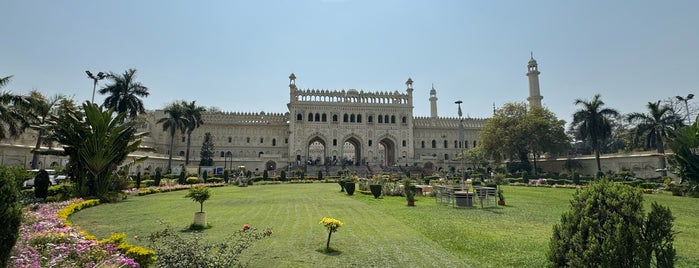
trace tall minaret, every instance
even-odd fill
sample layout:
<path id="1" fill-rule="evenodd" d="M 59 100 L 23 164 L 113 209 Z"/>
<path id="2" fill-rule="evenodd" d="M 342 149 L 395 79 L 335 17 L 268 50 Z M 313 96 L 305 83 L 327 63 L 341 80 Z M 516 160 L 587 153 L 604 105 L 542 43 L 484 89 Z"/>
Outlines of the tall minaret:
<path id="1" fill-rule="evenodd" d="M 432 87 L 430 91 L 430 98 L 429 98 L 431 110 L 431 118 L 436 118 L 438 117 L 437 106 L 437 102 L 438 98 L 436 96 L 436 91 L 433 84 L 432 83 Z"/>
<path id="2" fill-rule="evenodd" d="M 541 107 L 541 100 L 544 98 L 540 94 L 539 79 L 538 77 L 540 73 L 538 70 L 538 66 L 536 61 L 533 57 L 533 53 L 532 52 L 530 60 L 528 63 L 528 70 L 527 75 L 529 79 L 529 96 L 527 99 L 529 103 L 530 107 L 535 107 L 533 106 Z"/>
<path id="3" fill-rule="evenodd" d="M 407 87 L 406 91 L 407 91 L 409 97 L 408 101 L 409 106 L 412 107 L 412 100 L 413 102 L 412 94 L 414 89 L 413 88 L 413 80 L 409 77 L 407 81 L 405 83 Z"/>

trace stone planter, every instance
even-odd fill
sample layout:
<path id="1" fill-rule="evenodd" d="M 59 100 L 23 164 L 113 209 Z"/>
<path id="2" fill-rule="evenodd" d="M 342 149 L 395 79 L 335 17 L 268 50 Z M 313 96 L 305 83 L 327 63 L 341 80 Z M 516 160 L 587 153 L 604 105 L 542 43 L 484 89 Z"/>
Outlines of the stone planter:
<path id="1" fill-rule="evenodd" d="M 205 227 L 207 226 L 206 213 L 207 212 L 196 212 L 194 216 L 194 225 Z"/>
<path id="2" fill-rule="evenodd" d="M 381 195 L 382 191 L 382 185 L 369 185 L 370 190 L 372 194 L 375 198 L 377 198 Z"/>
<path id="3" fill-rule="evenodd" d="M 355 190 L 356 184 L 353 182 L 346 182 L 345 185 L 345 189 L 348 195 L 353 195 L 353 194 Z"/>

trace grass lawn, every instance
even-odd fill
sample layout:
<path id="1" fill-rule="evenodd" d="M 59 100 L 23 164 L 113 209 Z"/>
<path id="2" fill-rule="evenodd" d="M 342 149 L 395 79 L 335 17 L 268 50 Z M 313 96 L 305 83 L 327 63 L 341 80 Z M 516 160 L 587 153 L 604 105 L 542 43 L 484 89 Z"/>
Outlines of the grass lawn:
<path id="1" fill-rule="evenodd" d="M 357 192 L 353 197 L 339 192 L 340 188 L 336 183 L 326 184 L 295 184 L 212 188 L 212 198 L 204 204 L 208 221 L 213 227 L 204 231 L 207 240 L 224 239 L 231 231 L 240 229 L 246 223 L 259 229 L 272 228 L 274 232 L 272 236 L 261 241 L 244 253 L 243 261 L 251 267 L 328 267 L 332 266 L 381 267 L 544 267 L 552 226 L 560 221 L 560 214 L 568 209 L 569 201 L 575 190 L 504 186 L 507 206 L 487 209 L 459 209 L 436 203 L 434 198 L 417 196 L 416 207 L 407 207 L 404 197 L 386 197 L 378 199 Z M 92 234 L 102 238 L 114 232 L 125 232 L 130 243 L 147 246 L 143 238 L 152 232 L 163 229 L 159 222 L 164 222 L 172 226 L 185 228 L 193 221 L 194 213 L 199 210 L 199 204 L 185 198 L 186 190 L 131 198 L 126 201 L 85 209 L 69 217 L 72 222 Z M 699 244 L 696 240 L 699 235 L 699 199 L 674 197 L 664 193 L 644 195 L 647 211 L 653 200 L 670 207 L 675 218 L 675 228 L 678 232 L 675 243 L 678 254 L 677 267 L 699 267 Z M 318 224 L 322 217 L 334 217 L 346 224 L 332 235 L 331 246 L 340 252 L 327 254 L 316 251 L 324 248 L 327 235 L 325 228 Z"/>

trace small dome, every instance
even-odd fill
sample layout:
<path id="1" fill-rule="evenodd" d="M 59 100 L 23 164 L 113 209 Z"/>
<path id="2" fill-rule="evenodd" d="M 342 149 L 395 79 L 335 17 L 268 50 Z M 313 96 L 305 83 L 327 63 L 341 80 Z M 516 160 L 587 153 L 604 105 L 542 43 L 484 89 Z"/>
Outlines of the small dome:
<path id="1" fill-rule="evenodd" d="M 347 95 L 359 95 L 359 92 L 355 89 L 350 89 L 347 91 Z"/>

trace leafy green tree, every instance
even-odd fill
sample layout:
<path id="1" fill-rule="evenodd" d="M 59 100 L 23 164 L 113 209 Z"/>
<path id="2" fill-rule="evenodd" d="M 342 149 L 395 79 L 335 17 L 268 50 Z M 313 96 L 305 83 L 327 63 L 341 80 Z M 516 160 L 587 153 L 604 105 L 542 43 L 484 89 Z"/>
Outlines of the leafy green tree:
<path id="1" fill-rule="evenodd" d="M 170 144 L 169 149 L 167 169 L 167 173 L 171 173 L 172 163 L 172 158 L 174 147 L 174 141 L 177 130 L 184 134 L 188 121 L 184 111 L 184 107 L 178 102 L 173 102 L 166 107 L 164 111 L 167 116 L 160 119 L 155 123 L 162 124 L 163 131 L 167 131 L 170 136 Z"/>
<path id="2" fill-rule="evenodd" d="M 196 105 L 196 101 L 192 101 L 189 103 L 182 101 L 182 106 L 184 110 L 185 118 L 187 118 L 187 122 L 185 125 L 187 136 L 187 143 L 185 157 L 185 165 L 189 165 L 189 157 L 191 141 L 191 135 L 193 131 L 201 126 L 204 122 L 202 119 L 202 113 L 206 111 L 205 107 Z"/>
<path id="3" fill-rule="evenodd" d="M 148 88 L 135 80 L 136 76 L 136 69 L 128 69 L 121 75 L 114 73 L 109 73 L 108 78 L 113 82 L 99 90 L 99 94 L 109 94 L 102 105 L 107 108 L 113 108 L 116 112 L 127 114 L 129 118 L 135 118 L 140 114 L 145 113 L 145 108 L 141 99 L 149 95 Z"/>
<path id="4" fill-rule="evenodd" d="M 643 210 L 643 199 L 641 190 L 629 186 L 604 179 L 590 183 L 586 189 L 576 191 L 571 202 L 570 210 L 563 213 L 560 223 L 553 226 L 553 233 L 549 246 L 548 258 L 550 267 L 649 267 L 653 255 L 659 256 L 663 262 L 674 261 L 674 256 L 670 257 L 672 249 L 671 215 L 667 209 L 655 204 L 646 219 Z M 671 229 L 658 229 L 657 223 L 669 225 Z"/>
<path id="5" fill-rule="evenodd" d="M 681 126 L 683 120 L 667 105 L 660 105 L 660 101 L 654 102 L 648 102 L 647 106 L 648 110 L 648 114 L 640 113 L 632 113 L 627 115 L 626 119 L 631 123 L 636 123 L 634 134 L 634 140 L 645 139 L 644 148 L 656 147 L 658 153 L 664 156 L 660 156 L 660 168 L 662 171 L 662 176 L 666 176 L 666 163 L 664 155 L 665 151 L 664 144 L 669 130 Z"/>
<path id="6" fill-rule="evenodd" d="M 501 162 L 505 160 L 518 160 L 522 163 L 518 166 L 523 167 L 526 172 L 530 170 L 529 158 L 530 154 L 535 159 L 545 153 L 556 154 L 566 151 L 568 144 L 568 139 L 565 134 L 564 121 L 557 119 L 554 114 L 544 108 L 538 107 L 529 108 L 523 103 L 507 103 L 502 108 L 498 109 L 493 117 L 489 119 L 480 134 L 480 142 L 478 148 L 489 158 L 497 162 Z"/>
<path id="7" fill-rule="evenodd" d="M 184 197 L 187 197 L 200 204 L 200 212 L 203 212 L 203 203 L 208 200 L 211 196 L 211 194 L 209 190 L 209 188 L 201 186 L 190 187 L 188 194 Z"/>
<path id="8" fill-rule="evenodd" d="M 200 166 L 213 166 L 213 158 L 215 147 L 213 142 L 213 138 L 210 132 L 206 132 L 205 134 L 204 141 L 201 148 L 200 153 Z"/>
<path id="9" fill-rule="evenodd" d="M 0 268 L 10 264 L 8 262 L 11 251 L 19 236 L 19 231 L 22 218 L 22 206 L 20 203 L 20 198 L 18 189 L 12 172 L 8 172 L 8 169 L 4 167 L 0 167 Z"/>
<path id="10" fill-rule="evenodd" d="M 668 145 L 674 154 L 668 156 L 668 161 L 670 164 L 672 172 L 676 174 L 684 181 L 695 185 L 699 183 L 699 151 L 695 148 L 699 148 L 699 124 L 696 123 L 692 125 L 679 128 L 675 130 L 671 130 L 668 141 Z"/>
<path id="11" fill-rule="evenodd" d="M 605 105 L 599 94 L 596 94 L 592 100 L 588 101 L 580 99 L 575 99 L 575 105 L 580 105 L 584 106 L 573 114 L 573 120 L 570 127 L 574 131 L 576 139 L 589 141 L 594 151 L 598 172 L 601 172 L 600 153 L 604 141 L 612 135 L 612 123 L 613 119 L 618 117 L 619 113 L 615 110 L 610 108 L 601 108 Z"/>
<path id="12" fill-rule="evenodd" d="M 65 97 L 61 95 L 57 95 L 47 99 L 39 92 L 35 90 L 32 90 L 29 95 L 26 115 L 29 123 L 29 127 L 37 132 L 37 139 L 34 150 L 32 159 L 31 168 L 35 169 L 39 168 L 38 164 L 41 144 L 51 143 L 52 131 L 55 123 L 57 111 L 60 103 Z"/>
<path id="13" fill-rule="evenodd" d="M 109 190 L 111 175 L 127 157 L 129 153 L 136 151 L 140 146 L 142 134 L 136 134 L 137 127 L 135 121 L 123 122 L 124 113 L 115 114 L 114 109 L 103 110 L 103 108 L 93 103 L 87 102 L 82 105 L 85 117 L 70 116 L 59 118 L 55 128 L 55 138 L 63 146 L 65 154 L 69 156 L 67 169 L 77 184 L 79 196 L 95 196 L 104 198 Z"/>

